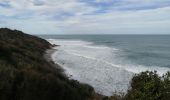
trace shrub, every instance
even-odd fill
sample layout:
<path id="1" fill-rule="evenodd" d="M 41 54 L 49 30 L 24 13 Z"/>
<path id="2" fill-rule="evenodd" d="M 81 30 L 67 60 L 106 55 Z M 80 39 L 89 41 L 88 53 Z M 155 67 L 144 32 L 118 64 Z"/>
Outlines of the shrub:
<path id="1" fill-rule="evenodd" d="M 170 73 L 168 72 L 164 75 L 161 77 L 160 78 L 156 72 L 157 71 L 153 72 L 145 71 L 147 72 L 143 72 L 134 76 L 131 83 L 131 88 L 128 92 L 124 98 L 126 99 L 124 100 L 168 100 L 170 96 Z"/>

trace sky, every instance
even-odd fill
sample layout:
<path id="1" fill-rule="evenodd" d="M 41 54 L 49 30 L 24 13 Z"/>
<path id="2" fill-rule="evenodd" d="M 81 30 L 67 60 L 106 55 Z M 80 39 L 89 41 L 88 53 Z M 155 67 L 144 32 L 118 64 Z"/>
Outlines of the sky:
<path id="1" fill-rule="evenodd" d="M 0 0 L 0 27 L 4 27 L 21 30 L 27 33 L 34 34 L 170 34 L 170 0 Z"/>

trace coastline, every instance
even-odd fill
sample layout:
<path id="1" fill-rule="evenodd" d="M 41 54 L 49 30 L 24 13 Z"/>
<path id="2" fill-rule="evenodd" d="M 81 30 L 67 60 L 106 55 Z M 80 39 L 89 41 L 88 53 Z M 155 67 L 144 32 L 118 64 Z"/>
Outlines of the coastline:
<path id="1" fill-rule="evenodd" d="M 55 51 L 56 49 L 58 53 L 54 53 L 54 55 L 52 55 L 53 61 L 54 62 L 58 64 L 60 67 L 64 68 L 64 75 L 65 75 L 71 80 L 76 80 L 81 83 L 85 83 L 88 84 L 93 87 L 96 92 L 103 95 L 108 96 L 112 96 L 113 92 L 115 94 L 119 94 L 122 92 L 127 92 L 124 90 L 128 89 L 130 79 L 129 78 L 131 74 L 131 73 L 114 66 L 106 61 L 106 62 L 101 60 L 106 57 L 110 57 L 109 54 L 113 52 L 110 52 L 111 49 L 104 46 L 105 47 L 101 46 L 91 45 L 85 41 L 79 40 L 74 40 L 70 42 L 70 40 L 66 41 L 65 39 L 64 43 L 62 40 L 57 41 L 55 40 L 50 40 L 52 41 L 48 41 L 52 44 L 61 45 L 58 47 L 54 47 Z M 97 51 L 95 52 L 90 52 L 92 51 Z M 99 57 L 96 58 L 95 55 Z M 76 66 L 74 65 L 77 64 Z M 115 76 L 118 75 L 120 76 Z M 120 78 L 118 77 L 121 76 Z M 89 50 L 89 54 L 88 52 Z M 106 51 L 106 55 L 105 53 Z M 87 53 L 87 57 L 86 55 Z M 63 63 L 64 61 L 64 65 Z"/>
<path id="2" fill-rule="evenodd" d="M 59 73 L 60 71 L 62 75 L 69 80 L 73 80 L 78 82 L 82 84 L 86 84 L 92 87 L 93 87 L 94 91 L 93 89 L 91 97 L 89 100 L 113 100 L 117 99 L 115 100 L 120 100 L 124 98 L 130 98 L 125 96 L 128 96 L 130 93 L 130 95 L 134 95 L 135 93 L 132 92 L 132 93 L 128 91 L 133 91 L 133 89 L 134 87 L 128 89 L 127 93 L 119 92 L 115 93 L 117 92 L 113 92 L 113 94 L 111 95 L 106 95 L 96 91 L 95 88 L 95 86 L 85 82 L 82 82 L 76 79 L 69 78 L 69 75 L 66 73 L 65 72 L 66 68 L 65 70 L 63 66 L 56 63 L 56 61 L 54 64 L 54 61 L 56 60 L 52 59 L 52 55 L 59 50 L 61 49 L 57 49 L 58 44 L 57 46 L 51 46 L 51 48 L 47 50 L 46 51 L 44 56 L 46 60 L 50 63 L 52 67 L 58 70 L 60 70 Z M 133 79 L 137 78 L 137 80 L 139 76 L 139 78 L 143 76 L 140 76 L 144 74 L 149 75 L 148 73 L 150 73 L 150 74 L 154 72 L 152 72 L 146 71 L 148 72 L 144 72 L 138 75 L 137 74 L 133 76 L 132 82 L 129 84 L 133 84 L 142 83 L 143 82 L 143 78 L 142 80 L 135 81 L 135 83 L 133 81 Z M 156 72 L 155 74 L 157 75 Z M 141 84 L 144 85 L 146 84 Z M 68 66 L 70 66 L 69 64 Z M 145 77 L 147 77 L 146 75 Z M 139 87 L 141 87 L 140 85 Z M 153 75 L 154 77 L 154 74 Z"/>
<path id="3" fill-rule="evenodd" d="M 44 54 L 44 58 L 47 59 L 45 60 L 49 62 L 52 67 L 57 69 L 58 71 L 59 69 L 59 73 L 60 71 L 62 75 L 70 80 L 69 75 L 68 77 L 64 72 L 64 69 L 62 68 L 63 67 L 58 64 L 53 62 L 55 61 L 52 60 L 52 56 L 55 51 L 56 53 L 56 50 L 58 50 L 53 48 L 58 46 L 59 45 L 55 46 L 52 46 L 49 50 L 48 48 Z M 90 97 L 90 100 L 104 100 L 102 99 L 107 98 L 109 97 L 102 94 L 97 93 L 94 89 L 91 99 Z M 78 81 L 79 80 L 71 79 L 72 80 L 74 80 L 79 82 L 80 84 L 81 82 Z M 88 84 L 88 85 L 92 87 L 92 86 Z M 86 84 L 84 83 L 83 83 L 81 84 Z"/>
<path id="4" fill-rule="evenodd" d="M 66 77 L 67 77 L 65 73 L 64 74 L 64 70 L 59 64 L 55 63 L 54 62 L 52 59 L 52 55 L 55 51 L 56 53 L 56 49 L 53 48 L 58 46 L 52 46 L 49 50 L 48 48 L 44 54 L 44 59 L 45 57 L 46 61 L 48 61 L 51 66 L 56 69 L 60 72 Z"/>
<path id="5" fill-rule="evenodd" d="M 62 54 L 65 52 L 60 52 L 60 50 L 76 50 L 72 45 L 68 44 L 72 49 L 68 48 L 64 48 L 56 47 L 59 45 L 53 45 L 43 39 L 30 35 L 24 33 L 20 31 L 7 29 L 8 28 L 0 28 L 0 56 L 0 77 L 1 81 L 0 84 L 1 86 L 0 93 L 2 93 L 0 96 L 0 100 L 11 100 L 15 99 L 26 100 L 83 100 L 133 100 L 140 99 L 144 100 L 149 99 L 160 100 L 165 100 L 169 99 L 170 95 L 170 90 L 169 86 L 170 80 L 170 73 L 169 71 L 165 74 L 161 76 L 155 71 L 147 71 L 139 73 L 134 75 L 130 83 L 131 87 L 126 94 L 118 95 L 114 93 L 110 96 L 97 92 L 94 88 L 100 84 L 94 84 L 86 83 L 88 80 L 81 81 L 76 78 L 69 78 L 69 75 L 76 73 L 75 69 L 72 70 L 73 72 L 67 76 L 67 67 L 64 66 L 66 63 L 60 65 L 60 57 L 63 58 Z M 84 75 L 97 76 L 95 79 L 103 78 L 101 77 L 105 75 L 102 73 L 94 74 L 95 71 L 102 71 L 107 72 L 103 66 L 95 68 L 100 70 L 91 71 L 93 66 L 99 58 L 97 57 L 95 62 L 88 66 L 82 66 L 87 62 L 82 63 L 79 61 L 84 61 L 84 59 L 79 59 L 80 57 L 74 61 L 80 64 L 80 69 L 85 72 Z M 106 69 L 110 71 L 115 74 L 113 75 L 109 73 L 106 75 L 117 76 L 111 79 L 120 79 L 122 74 L 128 76 L 124 73 L 116 74 L 121 70 L 114 70 Z M 66 56 L 64 57 L 67 58 L 67 61 L 74 60 L 72 57 Z M 112 83 L 108 90 L 112 90 L 111 86 L 112 87 L 117 85 Z M 79 51 L 84 50 L 90 54 L 87 49 L 77 49 Z M 72 64 L 68 62 L 67 66 L 70 68 Z M 96 53 L 105 55 L 105 53 L 97 52 L 93 50 Z M 109 80 L 105 80 L 104 83 L 109 82 Z M 81 73 L 76 75 L 79 76 L 84 73 Z M 56 41 L 55 43 L 63 46 Z M 118 85 L 125 82 L 119 82 Z M 103 85 L 108 86 L 108 83 Z M 95 80 L 90 78 L 89 80 Z M 102 91 L 106 89 L 104 88 Z M 81 68 L 84 67 L 85 69 Z M 91 59 L 88 60 L 91 61 Z M 90 70 L 84 70 L 86 69 Z"/>
<path id="6" fill-rule="evenodd" d="M 0 66 L 0 84 L 1 88 L 0 91 L 1 95 L 0 96 L 0 100 L 55 100 L 86 100 L 91 97 L 91 96 L 94 91 L 94 89 L 90 86 L 86 84 L 82 84 L 75 80 L 70 80 L 66 77 L 63 75 L 62 71 L 60 66 L 55 64 L 51 61 L 50 60 L 51 58 L 49 54 L 53 53 L 54 50 L 50 49 L 55 46 L 51 44 L 47 41 L 38 37 L 32 35 L 26 34 L 21 31 L 8 29 L 9 28 L 0 28 Z"/>

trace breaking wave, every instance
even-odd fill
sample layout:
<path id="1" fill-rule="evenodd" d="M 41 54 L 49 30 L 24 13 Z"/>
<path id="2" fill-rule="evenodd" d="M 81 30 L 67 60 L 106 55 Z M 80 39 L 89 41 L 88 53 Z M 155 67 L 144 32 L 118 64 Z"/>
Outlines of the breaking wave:
<path id="1" fill-rule="evenodd" d="M 78 40 L 68 40 L 52 39 L 48 39 L 48 41 L 52 44 L 60 45 L 59 47 L 55 47 L 56 51 L 52 56 L 53 61 L 58 64 L 62 66 L 65 70 L 65 73 L 72 79 L 74 79 L 80 81 L 80 82 L 89 84 L 94 87 L 95 91 L 102 94 L 109 96 L 110 96 L 115 92 L 123 92 L 125 93 L 129 87 L 129 83 L 134 74 L 134 73 L 138 73 L 142 71 L 151 70 L 151 71 L 156 70 L 157 70 L 159 74 L 161 74 L 165 73 L 165 72 L 170 69 L 163 67 L 149 66 L 137 65 L 130 63 L 127 59 L 123 59 L 123 57 L 120 57 L 124 52 L 118 48 L 113 48 L 105 46 L 100 46 L 93 44 L 94 43 Z"/>

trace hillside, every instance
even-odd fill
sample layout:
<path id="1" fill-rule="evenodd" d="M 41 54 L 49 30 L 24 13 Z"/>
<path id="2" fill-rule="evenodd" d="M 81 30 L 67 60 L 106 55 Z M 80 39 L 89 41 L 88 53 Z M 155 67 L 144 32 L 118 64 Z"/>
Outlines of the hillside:
<path id="1" fill-rule="evenodd" d="M 50 63 L 45 60 L 43 56 L 46 50 L 50 48 L 51 44 L 44 40 L 34 36 L 29 35 L 17 30 L 12 30 L 5 28 L 1 28 L 0 31 L 0 100 L 85 100 L 90 97 L 93 91 L 93 88 L 85 84 L 80 84 L 79 82 L 72 80 L 68 80 L 68 78 L 63 75 L 60 71 L 55 68 L 52 67 Z"/>

